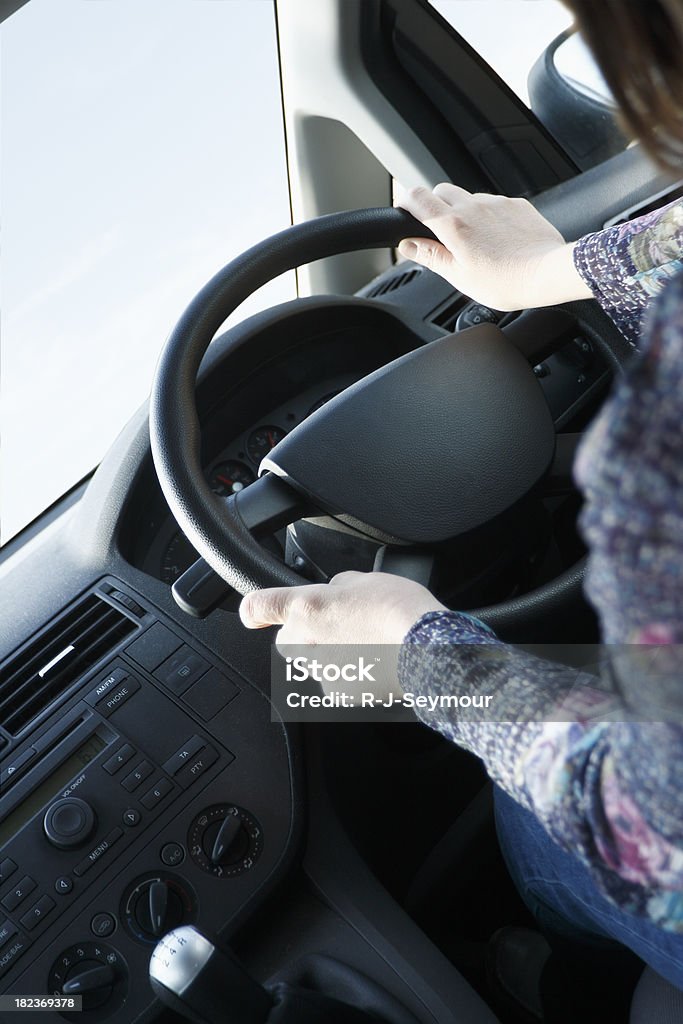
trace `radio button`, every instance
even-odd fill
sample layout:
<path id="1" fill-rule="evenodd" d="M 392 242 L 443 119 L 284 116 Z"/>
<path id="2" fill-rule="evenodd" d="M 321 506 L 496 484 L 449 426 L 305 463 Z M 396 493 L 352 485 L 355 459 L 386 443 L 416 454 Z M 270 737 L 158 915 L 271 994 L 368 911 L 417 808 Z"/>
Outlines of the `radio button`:
<path id="1" fill-rule="evenodd" d="M 17 930 L 16 926 L 10 920 L 5 920 L 0 926 L 0 948 L 4 947 L 9 940 L 16 934 Z"/>
<path id="2" fill-rule="evenodd" d="M 18 869 L 16 863 L 9 858 L 5 858 L 0 864 L 0 886 Z"/>
<path id="3" fill-rule="evenodd" d="M 128 677 L 125 682 L 114 688 L 102 699 L 95 706 L 95 710 L 99 712 L 102 716 L 107 717 L 111 714 L 126 701 L 136 692 L 140 689 L 140 683 L 132 677 Z"/>
<path id="4" fill-rule="evenodd" d="M 140 801 L 144 807 L 150 810 L 154 808 L 160 801 L 172 791 L 173 785 L 167 779 L 162 778 L 154 787 L 141 797 Z"/>
<path id="5" fill-rule="evenodd" d="M 176 695 L 181 695 L 209 669 L 209 664 L 188 646 L 184 644 L 154 672 L 154 676 Z"/>
<path id="6" fill-rule="evenodd" d="M 49 896 L 45 895 L 38 900 L 38 901 L 20 920 L 20 925 L 29 931 L 37 927 L 41 920 L 55 908 L 55 903 Z"/>
<path id="7" fill-rule="evenodd" d="M 0 980 L 9 971 L 18 959 L 29 947 L 29 941 L 25 936 L 16 935 L 6 949 L 0 951 Z"/>
<path id="8" fill-rule="evenodd" d="M 0 774 L 0 786 L 3 786 L 32 761 L 37 754 L 37 752 L 32 746 L 17 756 L 3 768 Z"/>
<path id="9" fill-rule="evenodd" d="M 134 756 L 135 752 L 134 748 L 129 744 L 125 744 L 113 755 L 109 759 L 103 763 L 103 768 L 108 774 L 113 775 L 117 772 Z"/>
<path id="10" fill-rule="evenodd" d="M 137 826 L 140 822 L 142 817 L 139 811 L 134 808 L 130 808 L 123 812 L 122 818 L 123 824 L 130 828 Z"/>
<path id="11" fill-rule="evenodd" d="M 109 694 L 110 691 L 116 687 L 128 677 L 128 671 L 118 666 L 99 680 L 95 688 L 84 698 L 86 702 L 93 706 Z"/>
<path id="12" fill-rule="evenodd" d="M 54 888 L 57 893 L 61 895 L 65 895 L 72 891 L 73 887 L 73 881 L 67 876 L 62 876 L 57 878 L 54 884 Z"/>
<path id="13" fill-rule="evenodd" d="M 147 778 L 154 772 L 154 766 L 147 761 L 142 761 L 121 783 L 122 787 L 128 792 L 133 792 Z"/>
<path id="14" fill-rule="evenodd" d="M 15 888 L 9 892 L 7 896 L 1 901 L 2 905 L 7 911 L 12 912 L 37 886 L 36 881 L 29 876 L 24 876 Z"/>
<path id="15" fill-rule="evenodd" d="M 122 836 L 123 832 L 121 828 L 116 827 L 73 869 L 73 873 L 78 877 L 85 875 L 90 868 L 96 864 L 100 859 Z"/>
<path id="16" fill-rule="evenodd" d="M 80 807 L 71 805 L 63 805 L 56 810 L 52 816 L 52 823 L 56 831 L 68 837 L 69 837 L 81 831 L 85 821 L 85 813 Z"/>
<path id="17" fill-rule="evenodd" d="M 190 785 L 214 764 L 218 760 L 219 756 L 217 752 L 211 747 L 206 747 L 202 753 L 189 761 L 177 775 L 177 781 L 184 787 Z"/>
<path id="18" fill-rule="evenodd" d="M 95 813 L 90 805 L 79 798 L 68 797 L 59 800 L 48 809 L 44 818 L 44 831 L 49 841 L 55 846 L 62 849 L 68 849 L 81 845 L 87 840 L 94 830 L 96 823 Z"/>
<path id="19" fill-rule="evenodd" d="M 162 767 L 164 771 L 171 775 L 175 775 L 196 754 L 206 746 L 206 741 L 199 736 L 194 735 L 167 760 Z"/>

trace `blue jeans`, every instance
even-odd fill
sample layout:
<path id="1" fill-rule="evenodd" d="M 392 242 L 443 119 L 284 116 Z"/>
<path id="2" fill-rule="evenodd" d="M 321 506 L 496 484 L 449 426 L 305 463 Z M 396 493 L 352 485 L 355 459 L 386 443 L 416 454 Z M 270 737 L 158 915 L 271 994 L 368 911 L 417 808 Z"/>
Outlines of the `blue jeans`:
<path id="1" fill-rule="evenodd" d="M 548 835 L 535 816 L 498 788 L 494 786 L 496 826 L 502 853 L 515 886 L 554 948 L 559 942 L 594 966 L 606 962 L 625 947 L 678 988 L 683 989 L 683 935 L 664 931 L 650 922 L 621 910 L 602 895 L 587 870 L 577 858 L 561 849 Z"/>

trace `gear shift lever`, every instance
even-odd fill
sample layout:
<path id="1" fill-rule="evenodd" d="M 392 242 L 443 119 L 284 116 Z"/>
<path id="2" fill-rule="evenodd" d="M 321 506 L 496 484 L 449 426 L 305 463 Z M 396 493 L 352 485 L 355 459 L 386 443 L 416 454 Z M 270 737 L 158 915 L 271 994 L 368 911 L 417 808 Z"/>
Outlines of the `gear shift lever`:
<path id="1" fill-rule="evenodd" d="M 191 926 L 182 926 L 171 931 L 157 944 L 150 961 L 150 983 L 156 995 L 167 1005 L 194 1024 L 261 1024 L 266 1021 L 273 1006 L 273 1000 L 269 993 L 252 978 L 229 952 L 218 948 Z"/>
<path id="2" fill-rule="evenodd" d="M 183 926 L 175 929 L 160 940 L 150 959 L 150 982 L 156 995 L 168 1006 L 193 1024 L 417 1024 L 415 1017 L 382 988 L 366 976 L 333 959 L 323 956 L 304 958 L 295 978 L 270 981 L 267 990 L 252 978 L 230 951 L 217 947 L 192 926 Z M 338 994 L 338 998 L 324 994 L 326 986 Z"/>

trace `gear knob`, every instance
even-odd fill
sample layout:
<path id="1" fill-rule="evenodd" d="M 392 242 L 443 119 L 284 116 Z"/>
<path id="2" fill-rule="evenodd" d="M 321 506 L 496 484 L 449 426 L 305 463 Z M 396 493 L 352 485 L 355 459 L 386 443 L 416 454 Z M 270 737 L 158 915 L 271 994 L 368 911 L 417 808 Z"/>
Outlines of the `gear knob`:
<path id="1" fill-rule="evenodd" d="M 181 926 L 168 933 L 160 940 L 151 956 L 149 972 L 151 986 L 161 1001 L 194 1024 L 264 1024 L 273 1005 L 273 1000 L 267 991 L 249 975 L 236 958 L 228 951 L 217 947 L 192 926 Z"/>

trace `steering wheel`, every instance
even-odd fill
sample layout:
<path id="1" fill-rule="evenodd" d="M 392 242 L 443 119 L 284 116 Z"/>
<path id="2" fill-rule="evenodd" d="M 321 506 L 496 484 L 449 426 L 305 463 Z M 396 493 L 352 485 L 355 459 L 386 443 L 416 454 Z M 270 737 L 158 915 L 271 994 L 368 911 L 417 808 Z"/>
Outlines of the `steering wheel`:
<path id="1" fill-rule="evenodd" d="M 157 367 L 150 403 L 150 430 L 153 458 L 163 493 L 179 526 L 210 568 L 239 593 L 270 586 L 297 585 L 308 582 L 258 543 L 258 536 L 307 516 L 331 515 L 397 551 L 431 546 L 479 530 L 517 504 L 532 490 L 566 478 L 577 435 L 555 435 L 552 418 L 532 367 L 575 336 L 578 328 L 598 347 L 615 371 L 620 371 L 633 350 L 593 302 L 572 304 L 572 313 L 555 309 L 526 311 L 503 330 L 488 323 L 428 343 L 415 334 L 415 348 L 346 389 L 296 426 L 263 460 L 258 481 L 226 500 L 211 491 L 200 463 L 200 429 L 195 400 L 195 383 L 202 358 L 223 322 L 252 292 L 278 275 L 306 263 L 344 252 L 397 246 L 402 237 L 432 235 L 405 210 L 382 208 L 332 214 L 285 230 L 250 249 L 219 271 L 194 298 L 170 335 Z M 576 566 L 531 594 L 493 606 L 481 614 L 494 626 L 511 622 L 535 608 L 541 611 L 581 587 L 582 569 Z M 354 474 L 338 471 L 348 453 L 353 453 Z M 411 481 L 409 491 L 392 485 L 398 476 Z"/>

